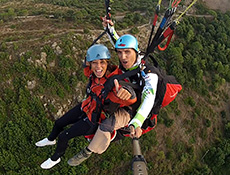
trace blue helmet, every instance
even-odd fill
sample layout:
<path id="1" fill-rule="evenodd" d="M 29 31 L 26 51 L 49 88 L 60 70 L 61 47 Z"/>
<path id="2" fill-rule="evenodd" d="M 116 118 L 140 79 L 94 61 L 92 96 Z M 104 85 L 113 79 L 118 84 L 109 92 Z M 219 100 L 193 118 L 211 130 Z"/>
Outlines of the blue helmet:
<path id="1" fill-rule="evenodd" d="M 95 60 L 104 59 L 110 59 L 111 56 L 109 51 L 107 47 L 101 44 L 95 44 L 92 46 L 87 50 L 86 61 L 90 62 Z"/>
<path id="2" fill-rule="evenodd" d="M 115 48 L 116 49 L 127 49 L 131 48 L 135 50 L 137 52 L 139 51 L 138 47 L 138 43 L 137 39 L 133 36 L 129 34 L 126 34 L 122 36 L 116 41 Z"/>

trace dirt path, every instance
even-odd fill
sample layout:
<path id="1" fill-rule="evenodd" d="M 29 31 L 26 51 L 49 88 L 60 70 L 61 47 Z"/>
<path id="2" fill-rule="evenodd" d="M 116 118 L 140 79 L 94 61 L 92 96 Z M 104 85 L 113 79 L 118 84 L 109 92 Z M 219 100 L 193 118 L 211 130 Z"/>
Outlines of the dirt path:
<path id="1" fill-rule="evenodd" d="M 215 0 L 202 0 L 209 8 L 217 10 L 218 9 L 222 11 L 223 12 L 229 11 L 230 9 L 230 1 L 228 0 L 217 0 L 219 1 Z"/>

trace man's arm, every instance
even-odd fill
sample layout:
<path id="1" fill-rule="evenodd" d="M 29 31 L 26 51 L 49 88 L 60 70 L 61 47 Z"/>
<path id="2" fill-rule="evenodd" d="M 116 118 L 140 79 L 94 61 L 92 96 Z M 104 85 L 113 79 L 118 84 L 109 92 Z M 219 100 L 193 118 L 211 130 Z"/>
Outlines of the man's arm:
<path id="1" fill-rule="evenodd" d="M 156 95 L 158 81 L 158 77 L 157 74 L 149 73 L 147 74 L 146 74 L 144 78 L 145 80 L 145 84 L 142 94 L 141 104 L 137 111 L 136 115 L 134 117 L 130 122 L 129 124 L 131 131 L 131 137 L 140 137 L 142 132 L 141 127 L 148 116 L 152 108 L 153 108 Z"/>
<path id="2" fill-rule="evenodd" d="M 105 30 L 107 26 L 108 28 L 107 34 L 110 40 L 110 41 L 114 47 L 116 41 L 118 40 L 119 36 L 115 30 L 114 25 L 114 24 L 111 19 L 109 20 L 105 17 L 101 19 L 103 20 L 102 24 Z"/>

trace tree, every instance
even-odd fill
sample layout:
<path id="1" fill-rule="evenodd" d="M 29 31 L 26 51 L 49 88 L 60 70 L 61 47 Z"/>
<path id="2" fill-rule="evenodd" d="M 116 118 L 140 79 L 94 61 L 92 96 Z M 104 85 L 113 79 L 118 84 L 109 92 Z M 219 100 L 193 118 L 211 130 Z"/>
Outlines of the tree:
<path id="1" fill-rule="evenodd" d="M 224 164 L 225 160 L 225 155 L 222 149 L 218 147 L 217 148 L 213 147 L 208 153 L 205 158 L 205 160 L 209 166 L 209 167 L 213 167 L 211 168 L 217 170 L 219 168 Z"/>
<path id="2" fill-rule="evenodd" d="M 214 10 L 209 10 L 208 13 L 216 18 L 217 18 L 218 15 L 217 14 Z"/>
<path id="3" fill-rule="evenodd" d="M 170 54 L 168 59 L 171 59 L 175 61 L 179 64 L 182 64 L 184 61 L 183 54 L 182 56 L 182 51 L 180 47 L 171 47 L 169 53 L 172 53 Z"/>
<path id="4" fill-rule="evenodd" d="M 229 121 L 226 125 L 225 123 L 225 129 L 224 127 L 225 132 L 225 136 L 228 138 L 230 138 L 230 123 Z"/>
<path id="5" fill-rule="evenodd" d="M 199 41 L 196 41 L 191 44 L 191 49 L 195 51 L 196 52 L 202 51 L 203 50 L 203 46 L 202 45 Z"/>
<path id="6" fill-rule="evenodd" d="M 217 64 L 216 69 L 219 74 L 222 74 L 225 70 L 223 65 L 222 62 L 219 61 Z"/>
<path id="7" fill-rule="evenodd" d="M 195 26 L 197 30 L 200 34 L 204 34 L 206 32 L 206 28 L 204 24 L 200 23 L 202 24 L 196 24 Z"/>
<path id="8" fill-rule="evenodd" d="M 24 9 L 20 11 L 20 15 L 25 16 L 27 17 L 29 14 L 28 10 Z"/>
<path id="9" fill-rule="evenodd" d="M 8 14 L 8 19 L 14 19 L 16 16 L 15 10 L 13 8 L 9 8 L 8 11 L 7 16 Z"/>
<path id="10" fill-rule="evenodd" d="M 215 27 L 211 24 L 210 23 L 207 27 L 207 31 L 209 31 L 209 33 L 213 36 L 211 37 L 215 37 L 216 31 L 215 32 Z"/>
<path id="11" fill-rule="evenodd" d="M 189 42 L 194 38 L 195 34 L 193 28 L 191 28 L 187 33 L 186 38 L 187 42 Z"/>

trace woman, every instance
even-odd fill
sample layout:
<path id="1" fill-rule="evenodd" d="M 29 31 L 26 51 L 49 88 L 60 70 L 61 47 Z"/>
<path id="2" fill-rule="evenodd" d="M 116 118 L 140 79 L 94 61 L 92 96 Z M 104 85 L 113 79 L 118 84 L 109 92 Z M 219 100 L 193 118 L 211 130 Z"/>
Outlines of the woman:
<path id="1" fill-rule="evenodd" d="M 101 93 L 104 87 L 104 84 L 108 78 L 121 73 L 117 66 L 112 66 L 109 64 L 110 54 L 108 49 L 104 45 L 96 44 L 88 48 L 86 59 L 90 66 L 86 68 L 85 72 L 88 72 L 90 75 L 89 79 L 90 79 L 87 90 L 88 97 L 81 103 L 76 106 L 65 114 L 59 119 L 55 121 L 55 124 L 52 131 L 48 137 L 43 139 L 36 143 L 36 146 L 41 147 L 56 144 L 56 139 L 59 135 L 56 151 L 51 157 L 41 164 L 41 168 L 46 169 L 50 169 L 55 165 L 60 162 L 60 158 L 64 153 L 68 145 L 68 141 L 73 138 L 77 136 L 82 136 L 94 134 L 98 128 L 98 124 L 109 116 L 121 107 L 130 105 L 136 102 L 136 97 L 134 92 L 131 87 L 127 86 L 123 86 L 121 89 L 116 82 L 116 89 L 115 87 L 108 93 L 107 98 L 103 97 L 103 93 Z M 119 94 L 118 87 L 121 90 L 127 90 L 131 94 L 132 94 L 129 100 L 121 100 L 123 99 L 127 99 L 127 97 L 118 97 L 117 94 Z M 63 131 L 64 127 L 71 124 L 73 124 L 71 127 Z"/>

